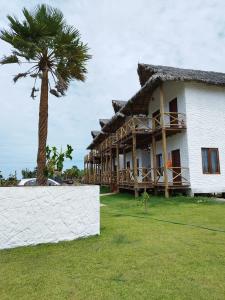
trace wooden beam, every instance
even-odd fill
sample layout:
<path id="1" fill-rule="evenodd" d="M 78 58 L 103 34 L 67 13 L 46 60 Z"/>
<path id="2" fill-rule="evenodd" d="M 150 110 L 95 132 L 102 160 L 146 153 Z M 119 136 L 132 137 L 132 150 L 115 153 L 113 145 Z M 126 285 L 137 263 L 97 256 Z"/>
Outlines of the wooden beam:
<path id="1" fill-rule="evenodd" d="M 119 151 L 119 144 L 117 144 L 116 147 L 116 153 L 117 167 L 117 191 L 119 191 L 119 180 L 120 170 L 120 166 Z"/>
<path id="2" fill-rule="evenodd" d="M 126 169 L 126 149 L 124 146 L 123 151 L 123 169 Z"/>
<path id="3" fill-rule="evenodd" d="M 100 186 L 102 182 L 102 178 L 103 166 L 103 157 L 101 149 L 100 152 Z"/>
<path id="4" fill-rule="evenodd" d="M 137 162 L 136 145 L 136 135 L 134 132 L 132 135 L 132 165 L 133 169 L 134 183 L 135 197 L 139 196 L 138 195 L 137 184 Z"/>
<path id="5" fill-rule="evenodd" d="M 160 86 L 160 114 L 161 118 L 160 119 L 162 130 L 162 148 L 163 152 L 164 172 L 164 179 L 165 193 L 165 197 L 167 198 L 169 197 L 168 186 L 168 182 L 167 165 L 167 145 L 166 136 L 166 132 L 164 124 L 164 93 L 162 83 Z"/>

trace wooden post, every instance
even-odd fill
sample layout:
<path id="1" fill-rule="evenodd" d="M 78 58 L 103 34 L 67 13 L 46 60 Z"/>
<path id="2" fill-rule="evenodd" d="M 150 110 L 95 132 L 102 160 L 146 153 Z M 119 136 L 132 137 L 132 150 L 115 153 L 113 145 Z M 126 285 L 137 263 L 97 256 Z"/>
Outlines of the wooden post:
<path id="1" fill-rule="evenodd" d="M 100 186 L 102 183 L 102 179 L 103 165 L 103 157 L 101 149 L 100 152 Z"/>
<path id="2" fill-rule="evenodd" d="M 160 118 L 162 130 L 162 147 L 163 151 L 164 173 L 164 177 L 165 193 L 165 197 L 167 198 L 169 197 L 168 186 L 168 182 L 167 165 L 167 149 L 166 136 L 166 132 L 164 124 L 164 96 L 163 87 L 161 83 L 160 88 L 160 114 L 161 118 Z"/>
<path id="3" fill-rule="evenodd" d="M 110 188 L 112 191 L 112 150 L 110 147 L 110 151 L 109 164 L 109 180 Z"/>
<path id="4" fill-rule="evenodd" d="M 137 163 L 136 146 L 136 135 L 134 132 L 132 135 L 132 163 L 133 171 L 134 181 L 134 185 L 135 197 L 138 197 L 137 182 Z"/>
<path id="5" fill-rule="evenodd" d="M 119 144 L 117 144 L 116 147 L 116 152 L 117 166 L 117 191 L 119 191 L 119 179 L 120 175 L 119 177 L 120 173 L 120 166 L 119 151 Z"/>
<path id="6" fill-rule="evenodd" d="M 126 169 L 126 150 L 124 145 L 123 152 L 123 169 Z"/>
<path id="7" fill-rule="evenodd" d="M 156 154 L 156 147 L 155 130 L 155 124 L 156 124 L 154 119 L 152 119 L 152 133 L 153 131 L 152 138 L 152 144 L 151 151 L 153 166 L 154 188 L 154 192 L 156 196 L 157 193 L 157 171 Z"/>
<path id="8" fill-rule="evenodd" d="M 93 155 L 93 182 L 95 185 L 96 175 L 96 167 L 94 153 Z"/>

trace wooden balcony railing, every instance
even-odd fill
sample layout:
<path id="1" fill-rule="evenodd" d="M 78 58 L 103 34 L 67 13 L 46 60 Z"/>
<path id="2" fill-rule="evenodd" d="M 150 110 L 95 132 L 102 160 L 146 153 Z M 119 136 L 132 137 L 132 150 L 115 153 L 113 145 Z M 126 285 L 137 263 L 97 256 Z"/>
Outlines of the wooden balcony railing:
<path id="1" fill-rule="evenodd" d="M 112 134 L 106 138 L 101 144 L 100 146 L 101 150 L 101 151 L 105 151 L 109 149 L 114 145 L 115 140 L 115 136 L 116 135 Z"/>
<path id="2" fill-rule="evenodd" d="M 164 128 L 177 129 L 181 129 L 186 128 L 186 116 L 184 113 L 170 112 L 165 112 L 163 118 Z M 153 131 L 162 128 L 162 121 L 161 123 L 162 114 L 160 113 L 154 117 L 152 121 L 152 125 Z"/>
<path id="3" fill-rule="evenodd" d="M 125 124 L 118 129 L 115 134 L 115 141 L 118 142 L 122 140 L 127 138 L 130 134 L 135 132 L 138 133 L 142 132 L 146 133 L 151 132 L 151 128 L 150 123 L 151 118 L 146 116 L 134 116 L 129 119 L 129 120 L 125 122 Z"/>
<path id="4" fill-rule="evenodd" d="M 168 185 L 171 186 L 186 186 L 190 185 L 189 178 L 189 168 L 185 167 L 168 167 L 167 169 Z M 161 169 L 156 169 L 156 180 L 155 184 L 158 185 L 164 185 L 164 179 L 163 168 L 159 168 Z"/>
<path id="5" fill-rule="evenodd" d="M 90 151 L 89 154 L 85 155 L 84 158 L 84 162 L 89 162 L 94 160 L 92 159 L 99 158 L 100 158 L 100 152 L 98 150 L 94 149 Z"/>
<path id="6" fill-rule="evenodd" d="M 136 182 L 135 181 L 134 173 L 133 169 L 123 169 L 119 171 L 119 186 L 134 186 L 135 183 L 139 186 L 145 185 L 150 186 L 164 186 L 164 172 L 163 168 L 158 168 L 155 170 L 156 176 L 156 180 L 154 181 L 154 168 L 138 168 L 137 173 Z M 177 187 L 188 186 L 190 185 L 189 178 L 189 169 L 185 167 L 168 167 L 167 169 L 168 185 L 171 187 Z M 110 172 L 111 171 L 106 171 L 101 174 L 99 173 L 95 174 L 91 174 L 86 171 L 84 178 L 84 182 L 90 184 L 102 184 L 109 185 L 113 183 L 117 183 L 117 175 L 116 171 Z"/>
<path id="7" fill-rule="evenodd" d="M 137 175 L 136 182 L 139 183 L 146 183 L 152 184 L 153 173 L 153 169 L 151 168 L 138 168 L 137 171 Z M 124 185 L 133 185 L 135 182 L 134 172 L 133 169 L 124 169 L 119 171 L 119 184 Z"/>

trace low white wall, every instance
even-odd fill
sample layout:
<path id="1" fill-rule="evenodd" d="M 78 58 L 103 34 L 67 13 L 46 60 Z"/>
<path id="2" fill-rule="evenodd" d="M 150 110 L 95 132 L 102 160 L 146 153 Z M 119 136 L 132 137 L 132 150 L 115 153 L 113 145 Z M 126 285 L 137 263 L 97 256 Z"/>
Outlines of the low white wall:
<path id="1" fill-rule="evenodd" d="M 53 187 L 0 187 L 0 249 L 12 248 L 18 246 L 33 245 L 41 243 L 53 243 L 65 240 L 73 240 L 82 237 L 100 234 L 100 213 L 99 190 L 99 186 L 81 186 L 77 187 L 65 186 Z"/>

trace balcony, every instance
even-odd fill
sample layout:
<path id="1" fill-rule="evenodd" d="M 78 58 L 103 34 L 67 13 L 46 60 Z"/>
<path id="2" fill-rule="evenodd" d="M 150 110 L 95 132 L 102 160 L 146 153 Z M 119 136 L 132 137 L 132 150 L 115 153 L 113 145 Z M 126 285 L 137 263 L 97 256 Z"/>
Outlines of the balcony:
<path id="1" fill-rule="evenodd" d="M 139 187 L 143 187 L 147 186 L 151 187 L 153 183 L 153 179 L 152 181 L 153 175 L 153 169 L 151 168 L 138 168 L 137 171 L 137 179 L 135 184 L 134 169 L 124 169 L 119 171 L 119 185 L 122 186 L 133 186 L 136 184 Z"/>
<path id="2" fill-rule="evenodd" d="M 115 140 L 115 136 L 116 135 L 112 134 L 106 138 L 101 144 L 100 147 L 103 152 L 108 150 L 112 147 L 114 146 Z"/>
<path id="3" fill-rule="evenodd" d="M 158 131 L 158 130 L 162 129 L 162 124 L 163 124 L 163 128 L 171 130 L 179 130 L 186 129 L 186 115 L 183 113 L 177 113 L 169 112 L 165 112 L 163 115 L 163 123 L 162 120 L 161 121 L 162 114 L 160 113 L 153 118 L 152 121 L 152 127 L 154 132 Z"/>
<path id="4" fill-rule="evenodd" d="M 93 162 L 93 161 L 98 159 L 100 158 L 100 154 L 98 150 L 93 150 L 91 151 L 90 152 L 90 153 L 84 156 L 84 161 L 85 163 L 89 162 Z"/>
<path id="5" fill-rule="evenodd" d="M 189 178 L 189 168 L 185 167 L 169 167 L 167 168 L 168 186 L 171 188 L 176 188 L 187 187 L 190 185 Z M 165 184 L 164 179 L 163 168 L 159 168 L 161 169 L 156 169 L 156 178 L 155 185 L 158 186 L 164 186 Z"/>
<path id="6" fill-rule="evenodd" d="M 141 134 L 148 134 L 152 132 L 151 125 L 150 127 L 151 122 L 151 118 L 146 116 L 132 116 L 134 117 L 130 117 L 125 123 L 125 124 L 118 129 L 115 134 L 115 142 L 117 143 L 123 140 L 125 140 L 129 138 L 132 134 L 132 133 Z"/>

